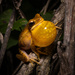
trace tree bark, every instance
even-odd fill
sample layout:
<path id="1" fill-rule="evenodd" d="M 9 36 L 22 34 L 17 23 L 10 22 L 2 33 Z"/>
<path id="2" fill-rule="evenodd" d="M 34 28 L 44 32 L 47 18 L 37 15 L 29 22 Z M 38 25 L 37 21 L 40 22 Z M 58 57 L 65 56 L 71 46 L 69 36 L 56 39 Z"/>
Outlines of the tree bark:
<path id="1" fill-rule="evenodd" d="M 58 75 L 74 75 L 74 55 L 75 47 L 74 49 L 75 43 L 75 0 L 65 0 L 65 5 L 66 3 L 65 8 L 65 19 L 64 32 L 63 44 L 61 46 L 61 42 L 58 42 L 58 46 L 57 49 L 60 61 L 61 61 L 60 64 L 60 71 Z"/>
<path id="2" fill-rule="evenodd" d="M 5 53 L 8 41 L 11 31 L 11 29 L 12 29 L 15 18 L 15 11 L 14 9 L 9 22 L 8 25 L 4 38 L 2 46 L 0 52 L 0 69 L 1 67 Z"/>

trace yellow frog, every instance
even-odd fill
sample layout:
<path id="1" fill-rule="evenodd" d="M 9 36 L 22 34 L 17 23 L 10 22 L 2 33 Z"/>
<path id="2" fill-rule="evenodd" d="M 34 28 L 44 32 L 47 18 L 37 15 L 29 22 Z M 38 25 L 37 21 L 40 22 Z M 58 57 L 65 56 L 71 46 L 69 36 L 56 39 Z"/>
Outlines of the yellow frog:
<path id="1" fill-rule="evenodd" d="M 57 33 L 57 29 L 56 31 L 57 26 L 54 25 L 57 25 L 49 21 L 45 21 L 39 14 L 36 14 L 34 18 L 29 20 L 29 23 L 28 21 L 27 25 L 21 33 L 19 37 L 19 52 L 21 53 L 16 55 L 18 59 L 22 60 L 24 62 L 31 62 L 31 61 L 35 62 L 39 64 L 36 60 L 36 58 L 32 57 L 31 59 L 29 56 L 25 51 L 30 49 L 37 55 L 38 59 L 40 59 L 39 54 L 49 55 L 48 54 L 50 53 L 50 49 L 45 48 L 50 46 L 48 45 L 51 45 L 54 41 L 56 37 Z M 41 50 L 41 48 L 43 49 L 45 50 Z"/>

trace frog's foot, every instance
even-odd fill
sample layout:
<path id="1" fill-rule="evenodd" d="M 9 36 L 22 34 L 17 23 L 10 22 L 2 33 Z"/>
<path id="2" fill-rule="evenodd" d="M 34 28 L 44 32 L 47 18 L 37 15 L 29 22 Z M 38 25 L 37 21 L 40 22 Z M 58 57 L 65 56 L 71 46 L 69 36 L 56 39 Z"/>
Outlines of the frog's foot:
<path id="1" fill-rule="evenodd" d="M 36 50 L 36 47 L 32 44 L 31 48 L 32 50 L 37 56 L 38 61 L 40 61 L 40 57 L 38 52 L 34 51 Z"/>
<path id="2" fill-rule="evenodd" d="M 29 57 L 25 55 L 24 54 L 22 55 L 22 54 L 16 54 L 16 56 L 20 60 L 24 62 L 29 62 Z M 23 55 L 24 55 L 24 56 Z"/>
<path id="3" fill-rule="evenodd" d="M 60 27 L 56 26 L 60 21 L 59 21 L 55 23 L 55 25 L 57 29 L 63 29 Z"/>
<path id="4" fill-rule="evenodd" d="M 17 54 L 16 57 L 20 60 L 24 62 L 32 62 L 30 63 L 34 62 L 38 64 L 40 63 L 36 61 L 38 59 L 34 57 L 32 57 L 30 58 L 28 54 L 24 51 L 19 50 L 20 54 Z"/>
<path id="5" fill-rule="evenodd" d="M 27 62 L 27 58 L 26 60 L 25 57 L 20 54 L 16 54 L 16 57 L 20 60 L 24 62 Z"/>
<path id="6" fill-rule="evenodd" d="M 59 22 L 61 21 L 59 21 L 55 23 L 55 27 Z"/>
<path id="7" fill-rule="evenodd" d="M 39 65 L 41 64 L 32 58 L 30 58 L 30 62 L 32 63 L 33 62 L 37 63 Z"/>
<path id="8" fill-rule="evenodd" d="M 38 48 L 36 49 L 39 54 L 48 55 L 48 53 L 40 51 L 40 48 Z"/>
<path id="9" fill-rule="evenodd" d="M 57 29 L 63 29 L 60 27 L 56 26 Z"/>
<path id="10" fill-rule="evenodd" d="M 39 53 L 32 49 L 32 50 L 37 56 L 37 60 L 40 61 L 40 58 Z"/>

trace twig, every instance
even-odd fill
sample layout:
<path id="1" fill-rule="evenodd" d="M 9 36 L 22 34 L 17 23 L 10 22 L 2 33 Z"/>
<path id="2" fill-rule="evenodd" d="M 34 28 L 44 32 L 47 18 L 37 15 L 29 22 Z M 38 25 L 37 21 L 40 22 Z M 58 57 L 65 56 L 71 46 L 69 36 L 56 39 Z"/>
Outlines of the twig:
<path id="1" fill-rule="evenodd" d="M 50 0 L 47 0 L 47 2 L 46 5 L 42 8 L 42 10 L 40 11 L 41 14 L 43 12 L 44 15 L 46 12 L 50 2 Z M 44 12 L 43 11 L 44 11 Z"/>
<path id="2" fill-rule="evenodd" d="M 16 0 L 14 0 L 14 5 L 17 10 L 18 10 L 21 5 L 22 0 L 19 0 L 19 2 Z M 16 5 L 15 6 L 15 4 L 16 4 Z"/>
<path id="3" fill-rule="evenodd" d="M 15 75 L 22 66 L 24 64 L 21 60 L 21 62 L 13 73 L 12 75 Z"/>
<path id="4" fill-rule="evenodd" d="M 59 0 L 57 0 L 51 7 L 49 10 L 53 9 L 59 2 Z"/>
<path id="5" fill-rule="evenodd" d="M 25 18 L 25 16 L 20 8 L 22 1 L 23 0 L 19 0 L 19 3 L 17 0 L 13 0 L 14 7 L 15 7 L 17 11 L 18 9 L 19 15 L 20 13 L 21 18 Z"/>
<path id="6" fill-rule="evenodd" d="M 1 32 L 0 33 L 0 43 L 3 44 L 3 36 Z"/>
<path id="7" fill-rule="evenodd" d="M 64 2 L 66 0 L 61 0 L 61 2 Z"/>
<path id="8" fill-rule="evenodd" d="M 61 4 L 57 10 L 56 9 L 53 17 L 51 20 L 54 24 L 55 23 L 60 21 L 64 19 L 65 13 L 65 3 L 61 3 Z"/>
<path id="9" fill-rule="evenodd" d="M 11 29 L 12 29 L 15 18 L 15 10 L 13 10 L 13 12 L 9 22 L 8 25 L 4 38 L 4 39 L 0 52 L 0 69 L 3 61 L 3 58 L 5 53 L 8 41 L 11 31 Z"/>
<path id="10" fill-rule="evenodd" d="M 0 5 L 2 2 L 2 0 L 0 0 Z"/>

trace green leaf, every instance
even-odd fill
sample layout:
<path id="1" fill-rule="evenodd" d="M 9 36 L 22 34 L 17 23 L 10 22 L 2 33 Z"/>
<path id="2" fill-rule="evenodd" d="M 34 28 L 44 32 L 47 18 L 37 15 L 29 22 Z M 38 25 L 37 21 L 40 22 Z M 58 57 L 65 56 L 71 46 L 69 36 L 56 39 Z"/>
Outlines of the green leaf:
<path id="1" fill-rule="evenodd" d="M 19 35 L 21 31 L 21 29 L 23 29 L 27 23 L 27 20 L 25 19 L 20 19 L 15 22 L 13 27 L 12 30 L 8 43 L 7 48 L 8 49 L 16 45 L 18 42 Z"/>
<path id="2" fill-rule="evenodd" d="M 41 15 L 45 20 L 49 20 L 50 21 L 53 16 L 53 12 L 51 11 L 52 12 L 47 12 L 44 16 L 42 12 Z"/>
<path id="3" fill-rule="evenodd" d="M 13 38 L 10 38 L 8 43 L 7 48 L 8 49 L 13 46 L 15 46 L 18 42 L 19 41 Z"/>
<path id="4" fill-rule="evenodd" d="M 15 30 L 13 31 L 12 31 L 8 42 L 7 49 L 9 49 L 11 47 L 16 46 L 14 45 L 18 44 L 18 40 L 20 32 Z"/>
<path id="5" fill-rule="evenodd" d="M 21 31 L 21 29 L 23 29 L 27 23 L 28 21 L 25 19 L 20 19 L 15 22 L 12 30 L 16 30 Z"/>
<path id="6" fill-rule="evenodd" d="M 0 16 L 0 32 L 5 33 L 8 23 L 10 19 L 12 13 L 12 9 L 11 9 L 4 11 Z"/>

